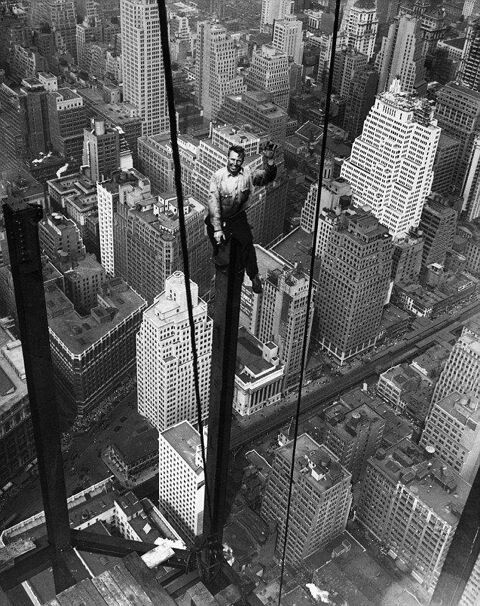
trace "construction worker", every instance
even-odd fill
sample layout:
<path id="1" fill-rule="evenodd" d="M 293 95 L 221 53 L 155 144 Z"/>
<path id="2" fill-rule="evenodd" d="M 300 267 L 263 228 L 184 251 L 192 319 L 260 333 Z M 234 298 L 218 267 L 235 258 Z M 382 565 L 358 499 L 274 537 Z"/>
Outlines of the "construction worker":
<path id="1" fill-rule="evenodd" d="M 233 145 L 229 148 L 227 166 L 220 169 L 213 174 L 210 182 L 209 197 L 209 213 L 205 221 L 207 228 L 207 233 L 213 247 L 213 258 L 218 270 L 226 269 L 229 261 L 229 245 L 232 238 L 236 240 L 240 248 L 240 262 L 242 267 L 246 272 L 252 283 L 252 291 L 258 294 L 262 292 L 262 283 L 258 273 L 258 267 L 251 229 L 245 212 L 249 205 L 249 197 L 255 186 L 263 186 L 273 181 L 278 173 L 274 158 L 277 146 L 268 141 L 263 148 L 263 167 L 253 171 L 248 167 L 243 167 L 245 156 L 245 149 L 239 145 Z"/>

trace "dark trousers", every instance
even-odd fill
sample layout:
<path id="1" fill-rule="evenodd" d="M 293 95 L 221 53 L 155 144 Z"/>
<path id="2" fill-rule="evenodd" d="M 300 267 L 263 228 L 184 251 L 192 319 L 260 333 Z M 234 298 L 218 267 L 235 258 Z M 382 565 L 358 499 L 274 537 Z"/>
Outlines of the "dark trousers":
<path id="1" fill-rule="evenodd" d="M 239 244 L 240 252 L 240 263 L 239 270 L 245 270 L 249 278 L 252 279 L 258 274 L 258 267 L 251 228 L 248 223 L 245 211 L 241 211 L 232 217 L 222 220 L 223 230 L 226 240 L 222 244 L 218 245 L 214 238 L 214 229 L 208 216 L 205 220 L 208 236 L 213 248 L 213 260 L 218 269 L 228 267 L 230 244 L 232 238 Z"/>

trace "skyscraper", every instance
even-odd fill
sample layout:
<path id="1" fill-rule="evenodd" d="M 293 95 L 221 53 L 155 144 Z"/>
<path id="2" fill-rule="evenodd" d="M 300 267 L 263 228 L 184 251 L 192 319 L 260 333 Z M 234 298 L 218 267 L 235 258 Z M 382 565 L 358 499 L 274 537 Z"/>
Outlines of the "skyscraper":
<path id="1" fill-rule="evenodd" d="M 197 413 L 193 373 L 192 352 L 188 320 L 184 276 L 182 272 L 176 271 L 165 281 L 165 289 L 145 312 L 140 330 L 137 336 L 137 372 L 138 406 L 139 413 L 146 417 L 161 432 L 185 419 L 196 423 Z M 200 383 L 200 393 L 203 418 L 208 415 L 212 335 L 213 321 L 207 316 L 207 304 L 199 298 L 197 285 L 191 281 L 195 335 L 198 357 L 198 371 Z"/>
<path id="2" fill-rule="evenodd" d="M 436 263 L 444 266 L 447 252 L 451 248 L 456 231 L 457 219 L 457 212 L 449 206 L 447 202 L 441 195 L 432 193 L 426 199 L 422 212 L 419 228 L 423 233 L 424 240 L 422 264 L 426 267 L 432 263 Z"/>
<path id="3" fill-rule="evenodd" d="M 236 74 L 237 63 L 236 54 L 233 40 L 222 25 L 215 21 L 205 21 L 197 23 L 196 59 L 195 68 L 195 87 L 198 103 L 202 106 L 205 118 L 215 120 L 222 105 L 225 95 L 232 94 L 240 94 L 246 90 L 242 76 Z"/>
<path id="4" fill-rule="evenodd" d="M 425 69 L 424 64 L 425 58 L 422 53 L 422 44 L 420 26 L 420 20 L 408 15 L 403 15 L 396 18 L 389 29 L 388 36 L 383 38 L 381 49 L 376 58 L 376 65 L 380 74 L 378 90 L 380 93 L 389 89 L 393 80 L 399 79 L 401 90 L 410 93 L 416 93 L 423 96 L 426 92 Z"/>
<path id="5" fill-rule="evenodd" d="M 354 76 L 365 69 L 367 65 L 367 56 L 358 52 L 352 48 L 345 48 L 336 53 L 335 58 L 333 77 L 333 88 L 342 98 L 347 98 L 350 91 L 351 84 Z"/>
<path id="6" fill-rule="evenodd" d="M 377 70 L 368 66 L 363 69 L 353 74 L 346 97 L 346 102 L 344 128 L 348 131 L 350 140 L 353 140 L 360 135 L 366 118 L 375 101 L 375 96 L 378 86 L 379 75 Z"/>
<path id="7" fill-rule="evenodd" d="M 370 213 L 358 208 L 338 216 L 332 212 L 322 220 L 331 222 L 332 226 L 322 259 L 315 302 L 317 315 L 316 337 L 321 346 L 337 359 L 341 365 L 349 358 L 374 345 L 376 341 L 389 285 L 392 255 L 392 241 L 387 229 Z"/>
<path id="8" fill-rule="evenodd" d="M 420 444 L 425 447 L 434 447 L 436 455 L 446 464 L 450 466 L 469 484 L 473 484 L 478 469 L 480 465 L 480 410 L 478 398 L 463 396 L 454 391 L 434 404 L 427 418 L 424 430 L 421 437 Z"/>
<path id="9" fill-rule="evenodd" d="M 184 420 L 159 433 L 159 504 L 160 508 L 174 524 L 180 533 L 189 542 L 202 533 L 205 481 L 201 449 L 200 435 L 189 422 Z"/>
<path id="10" fill-rule="evenodd" d="M 30 6 L 30 22 L 32 26 L 40 28 L 41 24 L 48 24 L 61 38 L 57 40 L 57 46 L 67 51 L 76 59 L 76 27 L 75 6 L 73 0 L 33 0 Z"/>
<path id="11" fill-rule="evenodd" d="M 351 7 L 346 18 L 345 30 L 347 46 L 362 54 L 366 55 L 369 60 L 373 58 L 378 25 L 375 2 L 374 0 L 356 0 Z"/>
<path id="12" fill-rule="evenodd" d="M 438 92 L 435 110 L 435 117 L 443 132 L 459 141 L 459 149 L 456 161 L 451 167 L 450 174 L 451 185 L 459 191 L 461 188 L 467 173 L 475 139 L 480 127 L 480 91 L 473 90 L 456 82 L 449 82 Z"/>
<path id="13" fill-rule="evenodd" d="M 265 278 L 263 293 L 261 297 L 255 297 L 250 289 L 244 287 L 243 296 L 243 315 L 242 324 L 263 343 L 272 341 L 279 346 L 279 358 L 285 366 L 285 370 L 283 390 L 289 390 L 298 385 L 305 328 L 306 311 L 308 303 L 308 278 L 304 272 L 288 263 L 282 258 L 276 255 L 274 251 L 268 251 L 260 246 L 256 246 L 260 277 Z M 310 324 L 307 328 L 307 348 L 309 344 L 313 315 L 310 314 Z"/>
<path id="14" fill-rule="evenodd" d="M 261 13 L 260 28 L 262 32 L 271 33 L 275 21 L 284 19 L 285 16 L 291 14 L 294 2 L 291 0 L 262 0 L 261 9 Z"/>
<path id="15" fill-rule="evenodd" d="M 294 14 L 288 14 L 283 19 L 275 20 L 273 32 L 272 46 L 284 53 L 298 65 L 302 65 L 303 49 L 303 41 L 302 22 L 296 18 Z"/>
<path id="16" fill-rule="evenodd" d="M 455 471 L 423 448 L 406 439 L 387 449 L 380 448 L 374 457 L 369 459 L 357 511 L 359 522 L 390 551 L 390 555 L 411 571 L 414 578 L 432 591 L 437 581 L 463 509 L 470 487 Z"/>
<path id="17" fill-rule="evenodd" d="M 111 177 L 112 173 L 120 168 L 120 135 L 117 129 L 105 127 L 105 121 L 102 119 L 94 119 L 92 122 L 92 127 L 84 130 L 84 142 L 83 165 L 90 167 L 90 179 L 94 182 L 103 181 Z"/>
<path id="18" fill-rule="evenodd" d="M 473 395 L 478 398 L 480 395 L 480 357 L 479 353 L 480 345 L 480 324 L 472 322 L 464 327 L 461 335 L 455 344 L 444 367 L 436 385 L 432 399 L 432 406 L 447 396 L 455 391 L 462 395 Z"/>
<path id="19" fill-rule="evenodd" d="M 325 446 L 317 443 L 307 434 L 302 434 L 297 440 L 288 535 L 287 539 L 286 560 L 289 564 L 300 565 L 303 559 L 325 546 L 345 530 L 347 520 L 352 500 L 351 487 L 351 474 L 338 462 L 338 458 Z M 289 474 L 292 457 L 293 442 L 291 441 L 276 450 L 275 457 L 267 482 L 260 515 L 268 522 L 278 526 L 277 551 L 282 552 L 285 536 L 286 514 L 288 492 Z"/>
<path id="20" fill-rule="evenodd" d="M 480 20 L 478 17 L 469 20 L 466 30 L 466 39 L 458 74 L 462 84 L 474 90 L 480 91 Z"/>
<path id="21" fill-rule="evenodd" d="M 430 192 L 433 179 L 433 165 L 440 132 L 432 113 L 431 105 L 424 99 L 417 99 L 402 92 L 398 80 L 394 80 L 389 91 L 378 95 L 374 105 L 365 121 L 362 133 L 354 142 L 350 158 L 342 164 L 341 175 L 351 183 L 354 203 L 358 205 L 369 205 L 373 213 L 382 224 L 386 225 L 393 237 L 408 233 L 411 227 L 418 227 L 425 198 Z"/>
<path id="22" fill-rule="evenodd" d="M 120 0 L 120 14 L 121 36 L 123 67 L 123 88 L 124 100 L 133 104 L 138 108 L 143 122 L 142 134 L 149 135 L 169 132 L 164 73 L 160 40 L 160 31 L 158 5 L 156 0 Z"/>
<path id="23" fill-rule="evenodd" d="M 245 80 L 250 89 L 270 92 L 272 96 L 272 101 L 284 109 L 288 108 L 290 90 L 289 79 L 289 67 L 287 55 L 271 45 L 262 45 L 260 49 L 256 49 L 253 53 L 250 68 Z"/>
<path id="24" fill-rule="evenodd" d="M 462 188 L 462 195 L 463 201 L 462 208 L 467 214 L 467 220 L 472 221 L 480 216 L 480 136 L 476 136 L 474 142 L 471 153 L 467 171 Z"/>

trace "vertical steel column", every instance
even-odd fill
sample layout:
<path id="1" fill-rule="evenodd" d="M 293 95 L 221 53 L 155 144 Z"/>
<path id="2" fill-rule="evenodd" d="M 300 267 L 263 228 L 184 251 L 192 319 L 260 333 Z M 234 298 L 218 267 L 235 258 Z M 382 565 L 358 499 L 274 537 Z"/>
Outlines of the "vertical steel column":
<path id="1" fill-rule="evenodd" d="M 58 593 L 76 582 L 65 563 L 66 550 L 71 549 L 70 527 L 67 506 L 60 433 L 54 387 L 54 379 L 51 357 L 47 316 L 38 232 L 38 223 L 43 215 L 41 207 L 27 204 L 24 200 L 8 200 L 3 207 L 20 332 L 34 436 L 37 453 L 39 474 L 45 514 L 48 541 L 52 549 L 52 560 L 55 586 Z"/>
<path id="2" fill-rule="evenodd" d="M 240 298 L 244 272 L 239 266 L 239 246 L 233 238 L 230 244 L 230 263 L 226 272 L 217 270 L 215 281 L 215 307 L 213 327 L 213 334 L 207 452 L 205 480 L 208 488 L 205 493 L 203 537 L 208 545 L 210 564 L 217 563 L 222 559 L 223 528 L 226 520 L 226 497 L 229 469 L 230 440 L 235 376 L 240 304 Z"/>

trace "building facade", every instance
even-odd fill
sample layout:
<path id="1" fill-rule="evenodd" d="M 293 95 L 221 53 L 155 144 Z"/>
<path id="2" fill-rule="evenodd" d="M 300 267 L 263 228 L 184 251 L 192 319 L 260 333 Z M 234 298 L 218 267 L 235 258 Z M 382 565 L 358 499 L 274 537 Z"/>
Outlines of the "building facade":
<path id="1" fill-rule="evenodd" d="M 157 296 L 153 304 L 144 313 L 141 327 L 137 337 L 137 373 L 138 411 L 150 421 L 158 430 L 162 431 L 184 420 L 196 422 L 197 411 L 191 347 L 185 288 L 185 280 L 182 272 L 176 271 L 166 280 L 164 292 Z M 197 285 L 191 282 L 198 362 L 197 368 L 200 380 L 200 394 L 203 419 L 208 415 L 212 337 L 212 320 L 207 316 L 207 304 L 199 298 Z"/>

